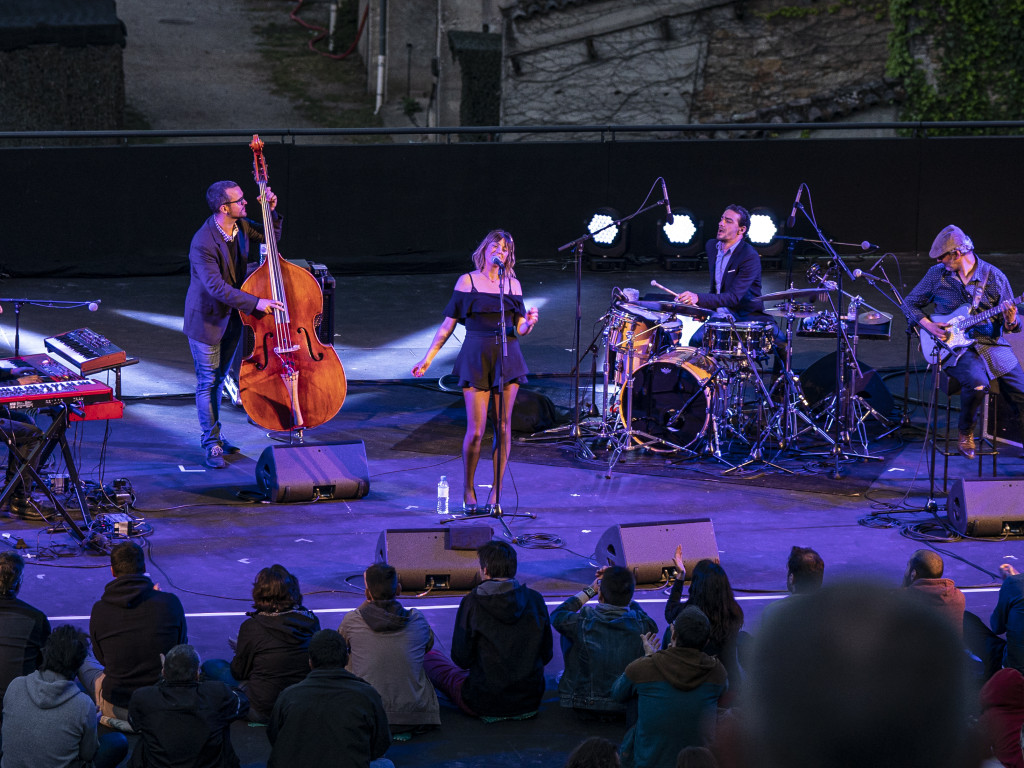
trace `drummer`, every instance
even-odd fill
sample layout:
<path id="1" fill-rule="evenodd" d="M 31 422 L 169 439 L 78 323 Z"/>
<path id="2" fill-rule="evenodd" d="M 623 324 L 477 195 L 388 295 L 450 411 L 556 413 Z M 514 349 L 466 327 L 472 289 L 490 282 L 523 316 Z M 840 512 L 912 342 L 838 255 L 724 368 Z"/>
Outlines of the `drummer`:
<path id="1" fill-rule="evenodd" d="M 775 325 L 772 317 L 764 312 L 764 305 L 761 299 L 761 265 L 760 256 L 751 244 L 744 239 L 750 224 L 749 212 L 743 206 L 732 204 L 726 208 L 719 221 L 716 238 L 707 242 L 705 247 L 711 276 L 710 293 L 698 293 L 687 291 L 675 295 L 676 301 L 715 311 L 715 316 L 721 319 L 767 321 Z M 703 325 L 695 331 L 689 343 L 693 346 L 700 346 L 706 329 Z"/>

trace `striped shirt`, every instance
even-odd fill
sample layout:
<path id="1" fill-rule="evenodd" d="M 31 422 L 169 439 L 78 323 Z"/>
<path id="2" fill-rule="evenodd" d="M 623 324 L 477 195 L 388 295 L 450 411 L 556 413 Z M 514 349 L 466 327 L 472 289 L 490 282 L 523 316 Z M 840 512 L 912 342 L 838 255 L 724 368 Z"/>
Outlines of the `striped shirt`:
<path id="1" fill-rule="evenodd" d="M 967 284 L 963 283 L 958 275 L 939 263 L 931 267 L 920 281 L 905 298 L 901 307 L 910 325 L 917 325 L 925 315 L 923 308 L 934 303 L 934 313 L 929 316 L 954 314 L 962 307 L 968 309 L 974 306 L 974 298 L 984 282 L 984 289 L 974 314 L 993 308 L 1000 303 L 1014 298 L 1008 279 L 998 268 L 976 257 L 976 266 Z M 976 341 L 972 347 L 985 362 L 991 378 L 1002 376 L 1016 367 L 1018 362 L 1013 350 L 1003 336 L 1004 323 L 1002 313 L 968 330 L 967 336 Z"/>

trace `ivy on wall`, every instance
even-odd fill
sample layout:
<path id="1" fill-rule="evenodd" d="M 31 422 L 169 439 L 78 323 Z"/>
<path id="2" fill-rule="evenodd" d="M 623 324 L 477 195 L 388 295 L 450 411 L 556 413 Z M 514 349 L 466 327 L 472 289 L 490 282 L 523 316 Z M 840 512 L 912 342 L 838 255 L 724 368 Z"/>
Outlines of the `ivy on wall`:
<path id="1" fill-rule="evenodd" d="M 889 11 L 892 27 L 888 43 L 887 75 L 902 80 L 906 93 L 901 119 L 912 121 L 1022 120 L 1024 114 L 1024 0 L 889 0 Z M 943 133 L 964 134 L 963 130 L 951 129 Z M 969 133 L 983 133 L 982 128 Z"/>

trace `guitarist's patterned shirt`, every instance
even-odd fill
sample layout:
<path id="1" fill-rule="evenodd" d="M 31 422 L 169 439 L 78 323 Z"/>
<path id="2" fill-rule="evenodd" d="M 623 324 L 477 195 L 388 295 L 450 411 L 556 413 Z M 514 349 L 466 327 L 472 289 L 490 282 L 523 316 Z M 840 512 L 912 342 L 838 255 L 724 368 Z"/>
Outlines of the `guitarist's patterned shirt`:
<path id="1" fill-rule="evenodd" d="M 930 316 L 934 321 L 938 315 L 977 314 L 994 308 L 1003 301 L 1017 302 L 1012 292 L 1008 279 L 1002 271 L 988 262 L 976 257 L 977 265 L 967 285 L 953 272 L 940 263 L 931 267 L 920 281 L 905 298 L 902 309 L 910 324 L 915 325 L 926 315 L 922 310 L 930 304 L 934 304 L 934 314 Z M 973 347 L 986 364 L 991 379 L 1002 376 L 1016 367 L 1018 362 L 1012 348 L 1003 336 L 1004 324 L 1001 312 L 996 312 L 993 317 L 970 328 L 966 335 L 975 341 Z M 973 310 L 975 293 L 982 289 L 984 283 L 984 290 L 975 310 Z"/>

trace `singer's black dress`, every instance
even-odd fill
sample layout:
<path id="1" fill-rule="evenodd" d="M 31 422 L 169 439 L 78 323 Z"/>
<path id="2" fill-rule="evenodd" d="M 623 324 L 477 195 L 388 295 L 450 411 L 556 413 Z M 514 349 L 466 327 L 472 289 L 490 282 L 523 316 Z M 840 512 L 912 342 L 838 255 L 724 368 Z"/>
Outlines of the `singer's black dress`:
<path id="1" fill-rule="evenodd" d="M 471 291 L 455 291 L 444 311 L 445 316 L 452 318 L 465 326 L 466 335 L 452 371 L 459 378 L 459 386 L 485 390 L 497 389 L 500 380 L 506 385 L 510 383 L 526 384 L 528 371 L 514 328 L 526 312 L 522 296 L 505 294 L 505 310 L 507 345 L 507 355 L 503 360 L 500 333 L 501 306 L 498 294 L 477 291 L 471 274 Z"/>

